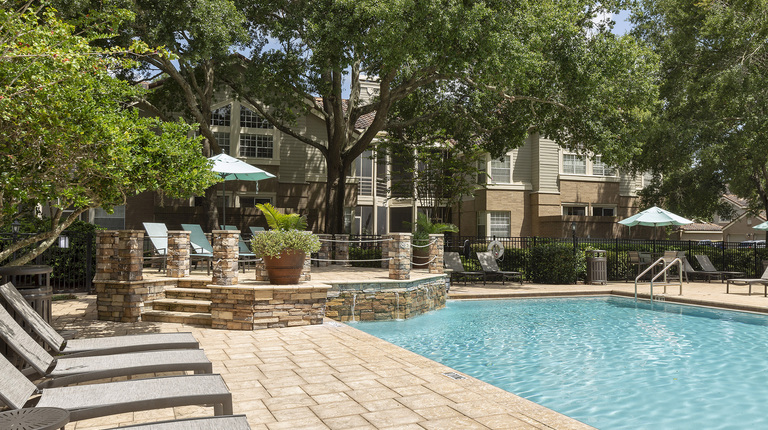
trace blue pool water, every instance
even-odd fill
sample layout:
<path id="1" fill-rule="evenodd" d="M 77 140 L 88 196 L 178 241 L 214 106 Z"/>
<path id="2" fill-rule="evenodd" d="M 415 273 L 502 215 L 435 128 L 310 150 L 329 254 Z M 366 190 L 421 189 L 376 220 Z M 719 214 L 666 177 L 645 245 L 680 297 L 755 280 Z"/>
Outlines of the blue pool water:
<path id="1" fill-rule="evenodd" d="M 356 328 L 603 430 L 624 429 L 741 429 L 768 428 L 768 316 L 662 303 L 637 302 L 625 298 L 601 297 L 597 298 L 469 301 L 449 301 L 446 308 L 410 320 L 358 323 Z"/>

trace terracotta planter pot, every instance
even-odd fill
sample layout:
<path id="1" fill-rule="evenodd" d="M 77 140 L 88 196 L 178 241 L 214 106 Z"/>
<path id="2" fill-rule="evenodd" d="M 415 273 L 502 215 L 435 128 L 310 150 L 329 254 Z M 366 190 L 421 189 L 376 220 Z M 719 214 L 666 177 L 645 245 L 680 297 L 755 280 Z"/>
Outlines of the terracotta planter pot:
<path id="1" fill-rule="evenodd" d="M 298 284 L 305 260 L 305 253 L 302 251 L 291 251 L 281 254 L 281 258 L 273 258 L 266 256 L 263 257 L 264 262 L 269 278 L 271 284 L 281 285 L 292 284 Z"/>

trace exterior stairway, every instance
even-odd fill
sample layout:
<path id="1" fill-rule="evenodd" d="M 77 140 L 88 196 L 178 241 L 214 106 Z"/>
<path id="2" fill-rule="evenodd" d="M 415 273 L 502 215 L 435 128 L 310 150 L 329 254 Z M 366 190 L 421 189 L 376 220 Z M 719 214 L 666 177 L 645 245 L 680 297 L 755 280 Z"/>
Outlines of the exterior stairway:
<path id="1" fill-rule="evenodd" d="M 210 289 L 205 288 L 207 281 L 180 283 L 181 287 L 169 288 L 165 290 L 165 298 L 146 303 L 142 316 L 142 321 L 178 323 L 211 326 L 211 309 Z"/>

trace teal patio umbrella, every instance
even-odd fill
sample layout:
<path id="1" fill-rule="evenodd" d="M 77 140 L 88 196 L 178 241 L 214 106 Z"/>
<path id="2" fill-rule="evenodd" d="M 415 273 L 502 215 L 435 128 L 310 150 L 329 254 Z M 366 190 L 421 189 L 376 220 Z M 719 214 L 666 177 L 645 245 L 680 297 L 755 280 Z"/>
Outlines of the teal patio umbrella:
<path id="1" fill-rule="evenodd" d="M 225 213 L 226 209 L 225 194 L 226 181 L 234 180 L 251 181 L 257 182 L 257 191 L 258 189 L 258 181 L 275 177 L 274 175 L 252 165 L 223 153 L 208 158 L 213 162 L 212 171 L 216 172 L 223 178 L 225 182 L 223 186 L 223 212 L 221 225 L 225 225 Z"/>
<path id="2" fill-rule="evenodd" d="M 756 226 L 753 226 L 753 229 L 759 230 L 768 231 L 768 221 L 765 222 L 760 224 Z"/>
<path id="3" fill-rule="evenodd" d="M 650 226 L 655 227 L 673 225 L 684 225 L 694 223 L 692 221 L 660 208 L 654 206 L 623 220 L 618 221 L 618 223 L 630 227 L 639 225 L 644 226 Z"/>

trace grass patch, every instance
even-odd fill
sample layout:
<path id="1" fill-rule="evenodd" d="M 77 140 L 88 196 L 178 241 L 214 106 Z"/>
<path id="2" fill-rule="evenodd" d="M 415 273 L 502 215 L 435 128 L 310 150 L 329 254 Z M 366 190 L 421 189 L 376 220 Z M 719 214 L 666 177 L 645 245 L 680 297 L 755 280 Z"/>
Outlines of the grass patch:
<path id="1" fill-rule="evenodd" d="M 52 301 L 69 300 L 73 299 L 77 299 L 77 296 L 73 294 L 57 294 L 52 296 Z"/>

